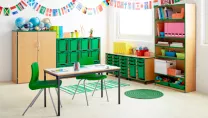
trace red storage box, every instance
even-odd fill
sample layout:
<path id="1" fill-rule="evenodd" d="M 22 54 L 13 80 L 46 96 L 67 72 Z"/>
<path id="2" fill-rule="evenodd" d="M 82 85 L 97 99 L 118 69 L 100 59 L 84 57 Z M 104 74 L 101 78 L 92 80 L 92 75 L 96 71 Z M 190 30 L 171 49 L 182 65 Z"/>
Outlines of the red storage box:
<path id="1" fill-rule="evenodd" d="M 174 76 L 179 75 L 181 75 L 181 70 L 174 69 L 172 68 L 168 68 L 168 75 Z"/>
<path id="2" fill-rule="evenodd" d="M 137 50 L 136 52 L 138 57 L 139 56 L 144 56 L 146 51 L 147 52 L 149 51 L 146 50 Z"/>

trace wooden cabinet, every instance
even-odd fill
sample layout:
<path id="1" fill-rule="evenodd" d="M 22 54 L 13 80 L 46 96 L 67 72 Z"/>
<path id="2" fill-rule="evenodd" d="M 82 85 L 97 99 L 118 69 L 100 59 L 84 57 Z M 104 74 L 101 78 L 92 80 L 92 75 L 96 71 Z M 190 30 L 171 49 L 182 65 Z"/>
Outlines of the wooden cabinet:
<path id="1" fill-rule="evenodd" d="M 42 81 L 43 79 L 43 69 L 46 68 L 55 68 L 56 66 L 56 33 L 47 31 L 45 32 L 29 32 L 13 31 L 12 34 L 12 78 L 13 82 L 18 83 L 27 83 L 30 81 L 31 77 L 31 65 L 34 61 L 39 63 L 39 77 Z M 47 77 L 47 78 L 51 79 L 55 79 L 52 77 Z"/>

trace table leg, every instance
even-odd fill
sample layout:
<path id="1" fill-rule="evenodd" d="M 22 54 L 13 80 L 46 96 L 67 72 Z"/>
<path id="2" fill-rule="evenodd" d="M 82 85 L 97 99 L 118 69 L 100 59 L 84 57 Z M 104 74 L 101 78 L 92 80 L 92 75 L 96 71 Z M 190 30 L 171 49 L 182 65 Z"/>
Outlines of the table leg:
<path id="1" fill-rule="evenodd" d="M 118 72 L 118 104 L 120 104 L 120 69 Z"/>
<path id="2" fill-rule="evenodd" d="M 58 77 L 56 77 L 58 86 L 58 112 L 57 116 L 60 116 L 60 78 Z"/>
<path id="3" fill-rule="evenodd" d="M 103 98 L 103 80 L 101 80 L 101 98 Z"/>
<path id="4" fill-rule="evenodd" d="M 44 107 L 46 107 L 46 89 L 44 89 Z M 46 72 L 44 70 L 44 81 L 46 81 Z"/>

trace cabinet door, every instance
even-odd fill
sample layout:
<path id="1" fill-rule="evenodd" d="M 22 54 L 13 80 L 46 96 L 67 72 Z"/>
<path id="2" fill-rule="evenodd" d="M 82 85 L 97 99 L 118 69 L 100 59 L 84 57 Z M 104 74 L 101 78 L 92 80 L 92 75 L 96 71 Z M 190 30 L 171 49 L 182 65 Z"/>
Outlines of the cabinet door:
<path id="1" fill-rule="evenodd" d="M 39 32 L 38 35 L 39 48 L 38 49 L 38 55 L 39 71 L 39 78 L 40 80 L 44 80 L 44 72 L 43 70 L 47 68 L 56 68 L 56 32 Z M 48 81 L 49 80 L 55 79 L 55 77 L 48 75 L 47 76 L 46 75 Z"/>
<path id="2" fill-rule="evenodd" d="M 31 77 L 31 65 L 33 62 L 37 62 L 37 32 L 18 32 L 18 83 L 28 83 L 30 81 Z"/>

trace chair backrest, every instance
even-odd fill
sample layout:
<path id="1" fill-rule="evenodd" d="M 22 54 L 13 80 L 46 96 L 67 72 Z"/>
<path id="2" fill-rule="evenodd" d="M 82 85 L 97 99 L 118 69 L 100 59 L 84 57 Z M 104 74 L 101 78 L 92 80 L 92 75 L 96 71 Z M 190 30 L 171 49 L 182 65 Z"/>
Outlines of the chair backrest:
<path id="1" fill-rule="evenodd" d="M 90 65 L 94 64 L 93 58 L 91 57 L 83 57 L 85 58 L 80 58 L 79 63 L 80 61 L 80 65 Z"/>
<path id="2" fill-rule="evenodd" d="M 37 62 L 33 62 L 35 63 L 32 63 L 31 68 L 32 71 L 31 78 L 29 85 L 29 88 L 33 90 L 33 85 L 38 81 L 39 77 L 39 67 Z"/>

